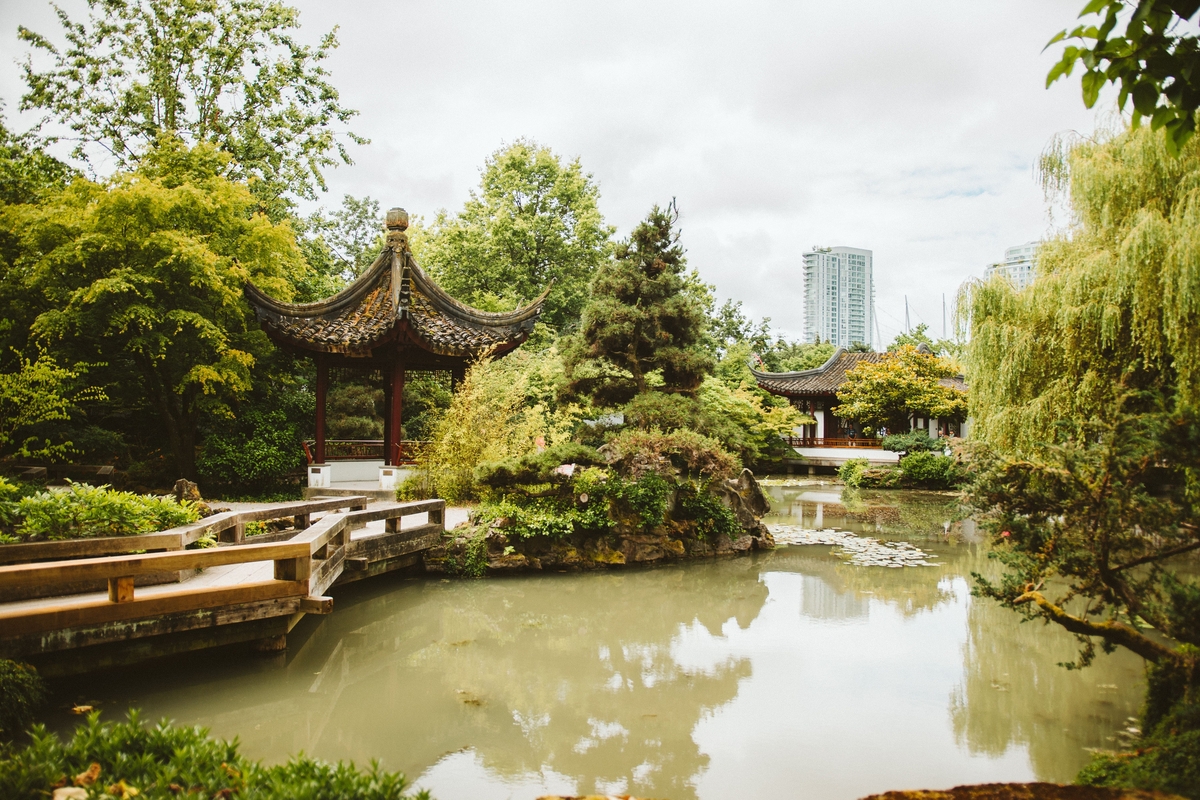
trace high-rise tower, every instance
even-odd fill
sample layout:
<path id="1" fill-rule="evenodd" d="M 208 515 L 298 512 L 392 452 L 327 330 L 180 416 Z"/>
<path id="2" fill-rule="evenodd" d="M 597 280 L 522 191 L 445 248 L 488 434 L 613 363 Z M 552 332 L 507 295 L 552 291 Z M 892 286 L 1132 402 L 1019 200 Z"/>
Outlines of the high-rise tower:
<path id="1" fill-rule="evenodd" d="M 1037 252 L 1041 242 L 1031 241 L 1023 244 L 1007 248 L 1005 252 L 1005 261 L 988 265 L 985 269 L 985 280 L 990 279 L 993 275 L 1000 274 L 1007 278 L 1019 290 L 1023 289 L 1033 283 L 1036 277 Z"/>
<path id="2" fill-rule="evenodd" d="M 847 247 L 816 248 L 804 254 L 805 321 L 804 340 L 808 342 L 822 341 L 845 347 L 860 343 L 873 346 L 874 312 L 874 299 L 872 251 Z"/>

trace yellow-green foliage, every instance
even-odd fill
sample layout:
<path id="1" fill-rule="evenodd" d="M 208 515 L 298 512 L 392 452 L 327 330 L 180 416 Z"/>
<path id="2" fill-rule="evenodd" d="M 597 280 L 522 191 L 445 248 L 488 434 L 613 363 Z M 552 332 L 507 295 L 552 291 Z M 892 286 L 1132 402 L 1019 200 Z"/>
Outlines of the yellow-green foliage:
<path id="1" fill-rule="evenodd" d="M 860 421 L 875 427 L 886 425 L 893 431 L 907 431 L 909 414 L 913 412 L 929 417 L 944 418 L 960 418 L 965 416 L 967 405 L 965 393 L 958 389 L 940 385 L 939 380 L 954 375 L 949 363 L 935 355 L 918 351 L 916 346 L 906 344 L 884 355 L 880 362 L 864 361 L 847 373 L 845 382 L 837 395 L 840 402 L 839 416 Z"/>
<path id="2" fill-rule="evenodd" d="M 540 352 L 517 351 L 501 359 L 484 358 L 472 366 L 455 392 L 449 408 L 432 423 L 430 443 L 418 457 L 418 467 L 423 470 L 436 495 L 451 501 L 472 500 L 479 495 L 474 473 L 480 464 L 522 456 L 535 450 L 539 445 L 550 446 L 569 441 L 583 417 L 583 410 L 577 405 L 553 406 L 551 398 L 562 369 L 557 350 L 552 347 Z"/>
<path id="3" fill-rule="evenodd" d="M 1047 154 L 1041 165 L 1048 191 L 1066 187 L 1075 220 L 1068 232 L 1045 243 L 1039 254 L 1037 282 L 1020 293 L 1001 278 L 968 286 L 959 303 L 970 323 L 971 345 L 965 359 L 972 396 L 971 411 L 977 436 L 1001 447 L 1025 449 L 1046 436 L 1055 421 L 1062 418 L 1087 419 L 1115 405 L 1123 381 L 1127 388 L 1160 387 L 1178 393 L 1178 399 L 1190 406 L 1200 399 L 1200 151 L 1192 141 L 1177 159 L 1168 155 L 1163 139 L 1146 128 L 1099 136 Z"/>

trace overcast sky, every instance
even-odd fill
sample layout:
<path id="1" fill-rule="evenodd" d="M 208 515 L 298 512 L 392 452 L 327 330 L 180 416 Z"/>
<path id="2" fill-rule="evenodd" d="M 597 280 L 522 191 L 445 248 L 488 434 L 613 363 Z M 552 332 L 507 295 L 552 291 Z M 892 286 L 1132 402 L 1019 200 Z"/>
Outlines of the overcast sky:
<path id="1" fill-rule="evenodd" d="M 723 298 L 740 299 L 753 316 L 769 315 L 776 330 L 798 338 L 803 326 L 802 252 L 814 245 L 863 247 L 873 250 L 877 313 L 885 344 L 903 327 L 905 294 L 912 306 L 912 324 L 924 320 L 940 336 L 943 292 L 950 303 L 960 283 L 1001 258 L 1005 247 L 1045 236 L 1049 220 L 1031 166 L 1052 135 L 1065 130 L 1091 131 L 1096 117 L 1082 106 L 1077 76 L 1046 90 L 1043 81 L 1056 53 L 1040 51 L 1054 33 L 1073 22 L 1083 0 L 895 0 L 759 2 L 440 2 L 300 0 L 303 39 L 312 41 L 337 24 L 341 46 L 328 65 L 345 104 L 362 112 L 351 127 L 373 141 L 352 150 L 356 163 L 330 172 L 328 204 L 337 206 L 343 193 L 371 196 L 429 218 L 440 208 L 459 210 L 489 153 L 520 137 L 529 137 L 582 164 L 600 185 L 602 211 L 624 236 L 654 203 L 677 198 L 689 261 Z M 0 87 L 11 120 L 23 88 L 16 61 L 24 51 L 15 34 L 18 23 L 50 35 L 58 31 L 51 9 L 39 0 L 0 1 Z M 62 4 L 82 19 L 78 0 Z"/>

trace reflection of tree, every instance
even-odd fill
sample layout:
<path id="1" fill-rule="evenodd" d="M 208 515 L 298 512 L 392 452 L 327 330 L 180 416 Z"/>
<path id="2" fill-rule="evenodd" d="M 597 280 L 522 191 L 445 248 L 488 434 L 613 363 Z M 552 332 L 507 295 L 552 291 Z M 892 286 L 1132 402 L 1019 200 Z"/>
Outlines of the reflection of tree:
<path id="1" fill-rule="evenodd" d="M 993 602 L 974 599 L 968 613 L 968 640 L 964 647 L 964 680 L 951 697 L 951 715 L 957 739 L 973 752 L 996 756 L 1015 745 L 1026 745 L 1039 780 L 1068 781 L 1091 758 L 1085 747 L 1113 747 L 1111 738 L 1127 718 L 1137 713 L 1141 691 L 1129 691 L 1143 679 L 1141 659 L 1122 649 L 1111 655 L 1098 655 L 1094 664 L 1083 670 L 1067 670 L 1056 663 L 1075 661 L 1079 644 L 1062 629 L 1037 622 L 1014 624 L 1014 613 Z M 980 564 L 976 571 L 984 572 L 991 564 Z"/>
<path id="2" fill-rule="evenodd" d="M 748 659 L 736 659 L 683 667 L 672 651 L 684 639 L 720 637 L 724 624 L 751 625 L 768 596 L 753 557 L 652 570 L 412 585 L 411 589 L 343 604 L 298 649 L 282 682 L 278 671 L 241 688 L 221 687 L 187 719 L 225 735 L 240 734 L 249 753 L 274 760 L 299 750 L 327 759 L 363 759 L 364 752 L 414 777 L 450 752 L 470 746 L 488 768 L 511 778 L 547 768 L 574 779 L 581 790 L 590 790 L 597 781 L 622 782 L 640 794 L 685 798 L 695 794 L 690 782 L 708 763 L 690 737 L 699 718 L 735 697 L 739 681 L 751 673 Z"/>
<path id="3" fill-rule="evenodd" d="M 829 600 L 812 599 L 821 607 L 828 609 L 828 613 L 816 613 L 808 606 L 809 582 L 805 582 L 805 604 L 801 611 L 807 616 L 831 618 L 835 608 L 845 608 L 845 616 L 866 616 L 866 607 L 871 599 L 888 603 L 906 616 L 930 610 L 954 598 L 954 594 L 945 582 L 938 580 L 944 569 L 908 567 L 901 569 L 855 566 L 832 554 L 833 548 L 818 546 L 782 547 L 768 555 L 767 567 L 771 570 L 797 572 L 820 580 L 827 588 L 813 592 L 829 593 Z M 938 556 L 954 558 L 957 552 L 966 548 L 943 544 L 937 551 Z"/>

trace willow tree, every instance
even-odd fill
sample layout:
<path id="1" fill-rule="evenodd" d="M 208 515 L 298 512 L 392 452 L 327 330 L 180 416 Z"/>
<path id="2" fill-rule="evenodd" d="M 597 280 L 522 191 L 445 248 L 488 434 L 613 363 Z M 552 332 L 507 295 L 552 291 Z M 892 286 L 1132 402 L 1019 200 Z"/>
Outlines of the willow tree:
<path id="1" fill-rule="evenodd" d="M 1047 190 L 1067 192 L 1074 219 L 1070 229 L 1040 249 L 1037 281 L 1019 292 L 1001 278 L 968 286 L 961 301 L 972 337 L 966 360 L 975 436 L 982 441 L 973 501 L 994 533 L 998 556 L 1009 568 L 999 583 L 980 582 L 980 592 L 1026 614 L 1059 624 L 1082 639 L 1081 665 L 1090 660 L 1096 641 L 1106 648 L 1127 647 L 1152 663 L 1147 723 L 1160 718 L 1170 704 L 1200 688 L 1200 584 L 1186 577 L 1188 554 L 1200 550 L 1200 148 L 1194 139 L 1173 158 L 1163 137 L 1135 128 L 1051 149 L 1041 163 Z M 1148 625 L 1171 638 L 1148 634 Z"/>

